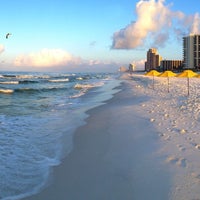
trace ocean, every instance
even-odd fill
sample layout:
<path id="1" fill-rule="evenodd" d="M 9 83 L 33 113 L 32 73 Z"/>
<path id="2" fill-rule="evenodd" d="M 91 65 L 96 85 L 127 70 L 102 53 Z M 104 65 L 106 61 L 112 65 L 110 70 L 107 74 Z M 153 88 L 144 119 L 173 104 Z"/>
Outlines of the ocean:
<path id="1" fill-rule="evenodd" d="M 76 128 L 85 124 L 85 120 L 88 116 L 86 111 L 102 104 L 107 100 L 111 98 L 113 94 L 120 90 L 115 87 L 120 85 L 119 75 L 110 73 L 56 73 L 10 72 L 0 72 L 0 200 L 17 200 L 36 193 L 42 189 L 47 183 L 53 167 L 60 164 L 62 159 L 68 155 L 73 150 L 73 134 Z"/>

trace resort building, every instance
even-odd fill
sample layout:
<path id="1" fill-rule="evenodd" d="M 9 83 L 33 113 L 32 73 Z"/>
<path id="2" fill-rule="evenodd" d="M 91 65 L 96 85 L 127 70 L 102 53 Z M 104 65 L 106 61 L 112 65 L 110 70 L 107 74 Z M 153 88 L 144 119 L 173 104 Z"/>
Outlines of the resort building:
<path id="1" fill-rule="evenodd" d="M 126 67 L 122 66 L 119 68 L 119 72 L 127 72 L 128 70 Z"/>
<path id="2" fill-rule="evenodd" d="M 129 64 L 129 72 L 131 72 L 135 71 L 136 67 L 136 65 L 134 64 Z"/>
<path id="3" fill-rule="evenodd" d="M 161 70 L 164 71 L 169 70 L 173 71 L 177 70 L 177 71 L 182 69 L 183 61 L 181 60 L 162 60 L 160 64 Z"/>
<path id="4" fill-rule="evenodd" d="M 153 48 L 152 48 L 148 50 L 147 55 L 147 60 L 145 64 L 145 70 L 148 71 L 152 70 L 153 69 L 158 69 L 160 65 L 160 61 L 162 60 L 162 57 L 158 54 L 157 49 Z"/>
<path id="5" fill-rule="evenodd" d="M 188 35 L 190 36 L 183 37 L 183 67 L 186 69 L 200 69 L 200 35 L 192 34 Z"/>

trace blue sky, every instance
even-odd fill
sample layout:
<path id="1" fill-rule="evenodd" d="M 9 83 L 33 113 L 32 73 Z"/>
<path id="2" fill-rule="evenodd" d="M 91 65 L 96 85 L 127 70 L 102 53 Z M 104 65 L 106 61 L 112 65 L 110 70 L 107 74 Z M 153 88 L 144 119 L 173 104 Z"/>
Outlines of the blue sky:
<path id="1" fill-rule="evenodd" d="M 182 36 L 189 33 L 192 30 L 199 31 L 200 15 L 199 0 L 192 0 L 183 3 L 181 0 L 137 0 L 113 0 L 107 1 L 75 0 L 71 1 L 61 0 L 28 0 L 1 1 L 0 24 L 0 70 L 33 71 L 115 71 L 122 65 L 127 66 L 131 63 L 135 63 L 138 68 L 142 68 L 146 55 L 147 50 L 152 47 L 156 47 L 163 58 L 168 59 L 182 59 Z M 13 34 L 7 40 L 5 36 L 8 32 Z"/>

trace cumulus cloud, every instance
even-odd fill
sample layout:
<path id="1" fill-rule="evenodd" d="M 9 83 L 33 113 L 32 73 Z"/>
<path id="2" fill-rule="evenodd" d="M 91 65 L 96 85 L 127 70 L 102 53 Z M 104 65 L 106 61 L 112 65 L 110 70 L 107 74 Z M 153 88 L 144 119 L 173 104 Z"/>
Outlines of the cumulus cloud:
<path id="1" fill-rule="evenodd" d="M 4 45 L 0 44 L 0 54 L 4 52 L 5 48 Z"/>
<path id="2" fill-rule="evenodd" d="M 146 59 L 143 59 L 139 60 L 135 60 L 131 63 L 134 64 L 135 64 L 137 70 L 144 70 L 144 66 L 146 61 Z"/>
<path id="3" fill-rule="evenodd" d="M 57 71 L 61 70 L 61 71 L 65 70 L 76 71 L 102 71 L 100 70 L 106 71 L 110 71 L 117 66 L 116 63 L 111 63 L 113 62 L 106 63 L 102 61 L 98 60 L 88 60 L 73 56 L 69 53 L 64 50 L 60 49 L 43 49 L 39 51 L 25 55 L 20 55 L 15 58 L 14 63 L 13 63 L 16 68 L 23 70 L 44 70 Z"/>
<path id="4" fill-rule="evenodd" d="M 80 59 L 78 58 L 73 57 L 72 55 L 65 51 L 61 49 L 42 49 L 42 50 L 36 53 L 31 53 L 28 55 L 20 55 L 15 59 L 14 64 L 16 66 L 23 66 L 42 67 L 47 67 L 64 66 L 70 64 L 74 64 L 78 63 Z"/>
<path id="5" fill-rule="evenodd" d="M 113 40 L 112 49 L 130 49 L 139 47 L 144 45 L 147 37 L 151 39 L 153 46 L 163 46 L 169 38 L 170 34 L 173 32 L 175 36 L 179 37 L 178 33 L 179 34 L 200 33 L 200 28 L 199 26 L 200 22 L 200 18 L 198 12 L 194 15 L 186 16 L 183 12 L 179 11 L 175 11 L 171 10 L 171 5 L 165 5 L 165 0 L 140 0 L 136 5 L 136 10 L 137 20 L 131 23 L 124 28 L 118 31 L 113 34 Z"/>
<path id="6" fill-rule="evenodd" d="M 200 18 L 199 13 L 196 13 L 193 18 L 192 20 L 191 31 L 193 33 L 200 33 Z"/>

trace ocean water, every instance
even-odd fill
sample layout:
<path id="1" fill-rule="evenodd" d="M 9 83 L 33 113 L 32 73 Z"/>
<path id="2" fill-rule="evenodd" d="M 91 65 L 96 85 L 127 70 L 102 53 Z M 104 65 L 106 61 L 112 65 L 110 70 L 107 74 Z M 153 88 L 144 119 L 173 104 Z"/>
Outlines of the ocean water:
<path id="1" fill-rule="evenodd" d="M 73 148 L 73 133 L 77 127 L 84 124 L 87 116 L 86 111 L 104 103 L 104 101 L 109 99 L 119 90 L 115 88 L 120 85 L 117 74 L 101 73 L 60 74 L 56 73 L 42 73 L 8 72 L 0 72 L 0 200 L 14 200 L 22 198 L 38 192 L 47 182 L 53 166 L 59 165 L 63 157 L 67 156 Z"/>

